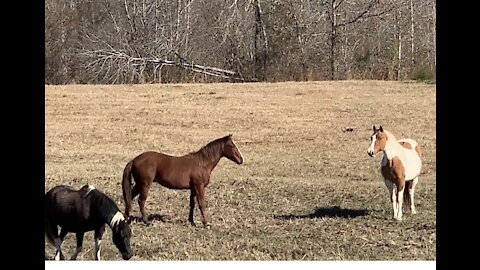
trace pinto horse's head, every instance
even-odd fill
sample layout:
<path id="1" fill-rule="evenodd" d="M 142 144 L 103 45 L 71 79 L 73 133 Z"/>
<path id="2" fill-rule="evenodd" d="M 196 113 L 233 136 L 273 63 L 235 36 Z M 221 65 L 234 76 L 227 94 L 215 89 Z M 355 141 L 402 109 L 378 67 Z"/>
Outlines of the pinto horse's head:
<path id="1" fill-rule="evenodd" d="M 222 155 L 238 164 L 242 164 L 243 162 L 243 156 L 235 143 L 232 138 L 232 134 L 229 134 L 229 135 L 225 137 L 224 145 Z"/>
<path id="2" fill-rule="evenodd" d="M 129 260 L 133 255 L 130 243 L 131 234 L 131 230 L 129 224 L 125 221 L 127 220 L 121 220 L 116 226 L 112 227 L 112 238 L 113 242 L 118 249 L 122 255 L 123 260 Z"/>
<path id="3" fill-rule="evenodd" d="M 374 124 L 373 129 L 373 133 L 371 136 L 371 143 L 368 149 L 367 150 L 368 155 L 372 157 L 373 157 L 379 152 L 384 150 L 386 145 L 387 139 L 387 137 L 381 125 L 377 130 Z"/>

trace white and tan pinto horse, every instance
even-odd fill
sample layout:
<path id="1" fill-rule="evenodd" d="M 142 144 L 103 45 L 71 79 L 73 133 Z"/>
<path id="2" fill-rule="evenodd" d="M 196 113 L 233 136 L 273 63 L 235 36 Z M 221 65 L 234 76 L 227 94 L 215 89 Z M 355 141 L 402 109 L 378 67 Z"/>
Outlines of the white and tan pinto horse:
<path id="1" fill-rule="evenodd" d="M 397 220 L 402 220 L 402 208 L 404 195 L 412 214 L 416 214 L 414 203 L 414 190 L 418 181 L 418 177 L 421 171 L 422 162 L 420 156 L 420 150 L 417 142 L 412 139 L 399 139 L 398 141 L 392 133 L 382 128 L 377 129 L 373 125 L 373 134 L 371 137 L 371 143 L 367 151 L 369 156 L 373 157 L 382 150 L 384 155 L 381 164 L 381 173 L 383 177 L 390 194 L 393 208 L 393 217 Z"/>

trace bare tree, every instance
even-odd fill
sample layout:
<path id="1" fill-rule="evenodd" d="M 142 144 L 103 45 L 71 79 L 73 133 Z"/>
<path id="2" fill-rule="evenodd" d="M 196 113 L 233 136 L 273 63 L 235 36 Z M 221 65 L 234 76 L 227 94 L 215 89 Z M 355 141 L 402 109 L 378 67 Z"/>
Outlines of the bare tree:
<path id="1" fill-rule="evenodd" d="M 302 0 L 111 0 L 45 0 L 45 82 L 50 84 L 81 83 L 160 83 L 183 82 L 251 81 L 317 80 L 328 79 L 397 79 L 416 78 L 417 71 L 436 71 L 436 0 L 367 0 L 324 0 L 320 1 Z"/>

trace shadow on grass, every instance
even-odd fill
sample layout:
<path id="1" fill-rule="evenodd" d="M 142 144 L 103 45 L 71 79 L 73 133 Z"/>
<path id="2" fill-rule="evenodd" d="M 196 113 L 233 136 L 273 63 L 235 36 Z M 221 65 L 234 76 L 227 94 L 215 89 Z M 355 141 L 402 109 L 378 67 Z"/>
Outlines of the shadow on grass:
<path id="1" fill-rule="evenodd" d="M 151 222 L 152 221 L 156 221 L 167 222 L 166 216 L 159 214 L 150 214 L 149 216 L 148 214 L 147 220 Z M 132 222 L 136 223 L 143 222 L 140 216 L 131 216 L 130 218 Z"/>
<path id="2" fill-rule="evenodd" d="M 364 216 L 368 214 L 368 210 L 364 209 L 344 209 L 337 206 L 331 207 L 322 207 L 316 208 L 314 212 L 309 214 L 301 215 L 295 215 L 291 214 L 285 215 L 277 215 L 273 218 L 285 220 L 305 219 L 309 219 L 327 217 L 350 218 L 355 218 L 360 216 Z"/>

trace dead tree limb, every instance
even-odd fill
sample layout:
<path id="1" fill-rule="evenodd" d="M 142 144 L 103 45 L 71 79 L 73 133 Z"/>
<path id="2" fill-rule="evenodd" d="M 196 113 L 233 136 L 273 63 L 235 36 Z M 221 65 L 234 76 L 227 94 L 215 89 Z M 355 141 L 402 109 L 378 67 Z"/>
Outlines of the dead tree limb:
<path id="1" fill-rule="evenodd" d="M 119 81 L 119 77 L 123 73 L 131 75 L 129 81 L 132 82 L 135 78 L 135 73 L 142 77 L 145 68 L 147 64 L 153 64 L 154 66 L 153 77 L 161 82 L 161 74 L 157 75 L 165 66 L 176 66 L 190 71 L 231 80 L 244 82 L 245 80 L 238 72 L 209 66 L 194 64 L 189 62 L 183 57 L 176 53 L 175 54 L 178 59 L 177 61 L 150 57 L 133 57 L 126 53 L 120 51 L 100 49 L 101 50 L 95 50 L 85 51 L 80 54 L 84 57 L 87 57 L 93 59 L 86 66 L 87 70 L 93 71 L 99 74 L 103 74 L 103 78 L 109 78 L 109 80 L 115 82 Z M 136 79 L 141 82 L 141 77 Z"/>

